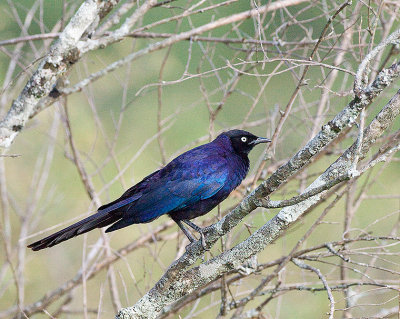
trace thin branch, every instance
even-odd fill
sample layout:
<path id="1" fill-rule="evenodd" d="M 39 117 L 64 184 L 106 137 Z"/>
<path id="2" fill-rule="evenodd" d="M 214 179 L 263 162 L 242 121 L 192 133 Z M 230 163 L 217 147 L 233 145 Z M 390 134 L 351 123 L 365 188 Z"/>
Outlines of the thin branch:
<path id="1" fill-rule="evenodd" d="M 258 14 L 278 10 L 284 7 L 296 5 L 300 3 L 308 1 L 309 0 L 281 0 L 269 4 L 256 9 L 246 11 L 226 17 L 217 20 L 191 30 L 177 34 L 165 40 L 150 45 L 143 49 L 128 55 L 124 58 L 111 64 L 102 70 L 92 74 L 86 79 L 78 83 L 69 89 L 60 90 L 64 94 L 69 94 L 80 91 L 85 86 L 92 82 L 124 65 L 129 62 L 153 52 L 162 49 L 180 41 L 189 39 L 194 36 L 214 29 L 222 26 L 244 20 L 252 17 Z M 89 50 L 91 46 L 86 49 Z"/>
<path id="2" fill-rule="evenodd" d="M 294 264 L 303 269 L 309 270 L 313 272 L 315 272 L 322 282 L 325 289 L 326 289 L 330 303 L 329 319 L 332 319 L 334 315 L 335 307 L 334 305 L 335 303 L 332 293 L 332 291 L 328 284 L 326 279 L 323 275 L 320 270 L 316 268 L 306 264 L 299 260 L 293 257 L 292 261 Z"/>

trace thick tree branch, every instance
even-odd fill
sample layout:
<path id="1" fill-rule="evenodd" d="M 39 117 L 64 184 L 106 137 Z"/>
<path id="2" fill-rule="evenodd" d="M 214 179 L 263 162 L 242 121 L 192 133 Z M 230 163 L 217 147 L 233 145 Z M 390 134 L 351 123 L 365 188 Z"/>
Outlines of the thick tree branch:
<path id="1" fill-rule="evenodd" d="M 40 100 L 49 94 L 60 77 L 65 74 L 78 59 L 80 54 L 77 49 L 77 45 L 81 37 L 90 26 L 98 20 L 100 16 L 111 10 L 113 6 L 117 4 L 118 0 L 104 1 L 86 0 L 81 6 L 64 30 L 60 35 L 59 39 L 54 43 L 49 52 L 40 64 L 37 70 L 32 76 L 17 99 L 13 103 L 5 118 L 0 123 L 0 147 L 8 148 L 11 144 L 17 135 L 24 127 Z"/>

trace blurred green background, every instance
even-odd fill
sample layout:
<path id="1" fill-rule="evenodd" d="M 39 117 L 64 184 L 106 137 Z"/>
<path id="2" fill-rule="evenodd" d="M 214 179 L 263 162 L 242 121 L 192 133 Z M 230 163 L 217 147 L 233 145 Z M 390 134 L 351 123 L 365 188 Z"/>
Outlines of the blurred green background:
<path id="1" fill-rule="evenodd" d="M 167 52 L 166 48 L 141 58 L 91 84 L 82 91 L 66 97 L 73 136 L 83 162 L 103 203 L 115 199 L 126 189 L 161 166 L 162 159 L 157 141 L 158 91 L 160 68 Z M 81 181 L 65 136 L 61 108 L 58 104 L 50 107 L 31 120 L 7 153 L 21 155 L 15 158 L 4 158 L 6 188 L 9 195 L 12 245 L 18 244 L 21 220 L 18 215 L 27 213 L 34 202 L 34 217 L 29 230 L 29 235 L 95 211 Z M 223 98 L 227 84 L 236 74 L 226 63 L 235 64 L 247 59 L 240 45 L 231 45 L 183 41 L 173 46 L 166 61 L 163 77 L 161 116 L 164 130 L 162 135 L 167 160 L 193 146 L 191 142 L 201 138 L 206 143 L 209 133 L 209 113 L 204 91 L 212 108 L 216 108 Z M 295 75 L 289 71 L 273 76 L 268 84 L 261 90 L 266 78 L 280 62 L 256 63 L 266 55 L 270 58 L 279 56 L 275 48 L 268 46 L 265 53 L 259 46 L 251 58 L 253 68 L 246 71 L 260 76 L 242 75 L 215 119 L 215 132 L 240 125 L 255 102 L 247 122 L 266 119 L 264 123 L 248 128 L 254 134 L 271 137 L 279 119 L 278 110 L 284 109 L 297 84 Z M 97 230 L 79 237 L 54 248 L 38 252 L 26 251 L 24 274 L 25 305 L 30 304 L 73 277 L 82 266 L 83 257 L 100 236 Z M 148 245 L 135 251 L 114 265 L 123 306 L 131 305 L 153 286 L 176 256 L 179 245 L 177 239 Z M 290 157 L 309 139 L 321 91 L 320 86 L 330 71 L 315 66 L 307 74 L 308 84 L 301 92 L 281 133 L 270 165 Z M 28 1 L 21 2 L 0 2 L 0 41 L 21 36 L 21 25 L 32 7 L 37 6 L 33 21 L 25 32 L 32 34 L 50 32 L 63 15 L 63 3 L 67 12 L 74 12 L 80 1 Z M 300 41 L 308 35 L 317 39 L 325 25 L 324 4 L 316 3 L 312 6 L 306 3 L 266 16 L 265 40 L 273 40 L 277 30 L 291 14 L 299 21 L 304 21 L 304 28 L 295 23 L 289 24 L 281 34 L 284 41 Z M 20 49 L 19 65 L 13 70 L 11 81 L 5 82 L 14 46 L 4 46 L 0 58 L 0 83 L 3 97 L 0 112 L 3 116 L 46 51 L 42 41 L 26 42 Z M 316 293 L 293 291 L 274 299 L 265 310 L 267 318 L 326 318 L 328 300 L 325 291 Z M 358 208 L 351 225 L 356 235 L 366 230 L 375 235 L 387 235 L 394 224 L 398 223 L 399 198 L 367 199 Z M 128 39 L 84 56 L 74 67 L 69 77 L 71 85 L 76 83 L 113 62 L 158 40 Z M 100 319 L 115 316 L 109 296 L 106 270 L 88 281 L 85 289 L 80 286 L 73 291 L 73 300 L 67 307 L 78 312 L 61 314 L 62 318 L 82 317 L 82 296 L 86 294 L 88 310 L 101 308 Z M 259 263 L 269 262 L 289 252 L 327 205 L 322 203 L 257 257 Z M 379 171 L 384 165 L 378 165 L 371 175 L 360 178 L 358 186 L 378 175 L 368 194 L 379 195 L 399 195 L 400 162 L 396 161 L 386 167 L 381 176 Z M 345 200 L 343 198 L 304 245 L 313 246 L 318 243 L 342 238 Z M 179 27 L 180 32 L 216 19 L 250 9 L 248 1 L 239 1 L 229 5 L 184 19 Z M 18 300 L 12 272 L 6 265 L 6 257 L 3 249 L 0 253 L 2 264 L 0 295 L 0 312 L 14 305 Z M 116 250 L 147 233 L 168 220 L 162 217 L 150 224 L 132 226 L 111 235 L 111 247 Z M 200 303 L 186 308 L 179 315 L 183 318 L 191 312 L 197 318 L 215 317 L 219 310 L 220 295 L 218 291 L 201 299 Z M 355 141 L 356 129 L 341 143 L 307 170 L 308 184 L 337 158 L 341 150 Z M 217 37 L 254 37 L 256 27 L 253 20 L 246 20 L 236 28 L 229 25 L 203 35 Z M 171 8 L 154 8 L 144 18 L 143 25 L 180 13 L 188 4 L 184 1 L 175 1 Z M 352 95 L 332 95 L 321 123 L 327 122 L 352 99 Z M 254 288 L 266 273 L 254 275 L 231 286 L 232 295 L 239 299 Z M 319 281 L 312 273 L 302 277 L 298 269 L 289 263 L 281 278 L 284 283 Z M 270 219 L 277 210 L 257 210 L 243 221 L 254 231 Z M 369 107 L 368 120 L 372 119 L 398 88 L 397 82 Z M 355 71 L 367 48 L 348 51 L 342 67 Z M 331 90 L 345 92 L 352 90 L 353 78 L 340 72 Z M 338 51 L 328 49 L 337 46 L 334 39 L 325 41 L 317 58 L 325 54 L 324 63 L 332 63 Z M 290 198 L 300 189 L 300 182 L 295 180 L 275 194 L 272 199 Z M 343 20 L 351 18 L 355 3 L 333 26 L 331 31 L 340 34 L 343 30 Z M 231 247 L 248 236 L 247 228 L 243 224 L 234 231 Z M 251 176 L 262 159 L 263 150 L 261 146 L 251 154 Z M 311 53 L 311 47 L 289 48 L 294 58 L 305 58 Z M 177 27 L 176 21 L 153 28 L 151 32 L 174 33 Z M 363 7 L 356 25 L 364 32 L 367 25 L 368 9 Z M 338 278 L 338 269 L 318 264 L 321 271 L 330 279 Z M 239 197 L 231 197 L 222 204 L 222 211 L 239 202 Z M 335 292 L 336 308 L 344 307 L 342 292 Z M 180 81 L 188 64 L 187 73 L 194 75 L 204 72 L 202 77 L 196 76 Z M 380 42 L 382 31 L 379 27 L 374 38 L 365 41 Z M 359 316 L 365 316 L 368 307 L 353 310 Z M 389 297 L 377 295 L 375 303 L 388 301 Z M 342 2 L 338 1 L 327 4 L 331 11 Z M 397 255 L 385 257 L 392 262 L 399 262 Z M 59 301 L 47 308 L 49 312 L 58 307 Z M 120 178 L 112 180 L 123 167 L 124 171 Z M 42 179 L 44 184 L 42 193 L 37 194 Z M 399 120 L 390 130 L 399 129 Z M 25 240 L 29 243 L 44 234 Z M 49 318 L 43 312 L 36 318 Z M 220 249 L 216 246 L 211 254 L 215 255 Z M 89 318 L 96 318 L 97 314 L 89 312 Z M 379 280 L 384 280 L 386 275 L 378 274 Z M 214 211 L 205 219 L 218 214 Z M 367 296 L 363 303 L 372 302 Z M 261 298 L 248 306 L 257 305 Z M 396 299 L 387 303 L 396 305 Z M 357 33 L 353 41 L 357 46 Z M 177 231 L 175 225 L 169 232 Z M 361 276 L 353 273 L 355 280 Z M 293 71 L 301 75 L 299 68 Z"/>

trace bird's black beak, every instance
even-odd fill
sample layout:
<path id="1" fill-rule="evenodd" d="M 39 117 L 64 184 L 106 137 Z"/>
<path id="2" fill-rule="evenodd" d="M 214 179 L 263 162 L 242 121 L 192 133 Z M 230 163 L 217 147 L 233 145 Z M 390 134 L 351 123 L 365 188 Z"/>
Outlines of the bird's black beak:
<path id="1" fill-rule="evenodd" d="M 262 143 L 267 143 L 271 142 L 271 139 L 260 137 L 257 138 L 257 139 L 251 142 L 250 143 L 250 144 L 255 145 Z"/>

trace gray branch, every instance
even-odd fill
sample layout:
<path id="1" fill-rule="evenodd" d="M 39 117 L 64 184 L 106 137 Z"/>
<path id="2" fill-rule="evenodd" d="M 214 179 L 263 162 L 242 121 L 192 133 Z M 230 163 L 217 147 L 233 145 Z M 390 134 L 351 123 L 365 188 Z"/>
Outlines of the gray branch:
<path id="1" fill-rule="evenodd" d="M 48 96 L 59 78 L 66 73 L 75 62 L 79 59 L 80 53 L 77 49 L 77 44 L 84 33 L 94 24 L 98 22 L 100 16 L 111 10 L 113 6 L 117 4 L 118 0 L 108 1 L 104 1 L 86 0 L 81 6 L 60 35 L 59 39 L 53 44 L 48 54 L 46 55 L 36 71 L 29 80 L 20 95 L 13 103 L 5 117 L 0 123 L 0 147 L 8 148 L 34 112 L 36 106 L 42 98 Z"/>
<path id="2" fill-rule="evenodd" d="M 334 306 L 335 303 L 334 298 L 332 294 L 332 291 L 326 279 L 318 268 L 316 268 L 304 263 L 301 261 L 293 257 L 292 261 L 294 264 L 303 269 L 309 270 L 313 272 L 315 272 L 322 282 L 325 289 L 326 289 L 330 303 L 330 306 L 329 319 L 332 319 L 334 314 L 335 309 Z"/>
<path id="3" fill-rule="evenodd" d="M 257 207 L 272 208 L 281 208 L 294 205 L 303 201 L 326 190 L 330 189 L 334 186 L 355 176 L 354 172 L 353 174 L 346 173 L 317 187 L 316 187 L 305 192 L 298 196 L 295 196 L 289 199 L 285 200 L 276 201 L 272 201 L 268 198 L 255 199 L 253 200 Z"/>

